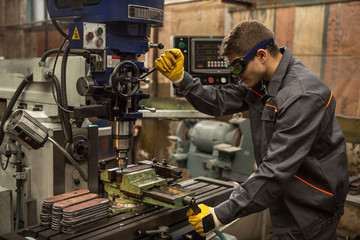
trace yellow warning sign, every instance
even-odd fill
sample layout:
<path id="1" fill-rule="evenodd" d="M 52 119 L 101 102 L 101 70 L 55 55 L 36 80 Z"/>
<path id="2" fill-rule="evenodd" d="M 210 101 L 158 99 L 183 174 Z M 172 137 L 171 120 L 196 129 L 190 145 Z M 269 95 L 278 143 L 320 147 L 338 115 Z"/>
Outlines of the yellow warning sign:
<path id="1" fill-rule="evenodd" d="M 74 32 L 72 38 L 72 40 L 80 40 L 81 39 L 78 31 L 77 27 L 75 27 Z"/>

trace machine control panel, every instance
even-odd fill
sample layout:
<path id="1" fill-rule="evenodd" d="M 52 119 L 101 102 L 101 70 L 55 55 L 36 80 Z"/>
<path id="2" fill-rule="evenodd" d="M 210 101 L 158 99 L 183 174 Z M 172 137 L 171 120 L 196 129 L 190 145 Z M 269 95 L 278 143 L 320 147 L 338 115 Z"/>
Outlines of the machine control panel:
<path id="1" fill-rule="evenodd" d="M 84 23 L 83 24 L 83 38 L 84 42 L 83 43 L 84 49 L 105 49 L 106 47 L 106 24 L 94 23 L 90 23 L 86 22 Z"/>
<path id="2" fill-rule="evenodd" d="M 202 84 L 205 85 L 220 86 L 228 84 L 234 81 L 229 71 L 225 66 L 225 62 L 224 58 L 220 56 L 220 48 L 223 37 L 219 36 L 172 36 L 170 40 L 171 48 L 177 48 L 181 50 L 184 56 L 184 70 L 190 74 L 195 78 L 199 78 Z M 176 97 L 181 97 L 182 95 L 171 86 L 171 96 Z"/>
<path id="3" fill-rule="evenodd" d="M 204 73 L 215 74 L 226 73 L 230 72 L 225 68 L 225 63 L 224 58 L 220 56 L 220 49 L 222 38 L 211 38 L 207 39 L 201 38 L 191 38 L 191 56 L 190 66 L 191 72 L 196 73 Z"/>

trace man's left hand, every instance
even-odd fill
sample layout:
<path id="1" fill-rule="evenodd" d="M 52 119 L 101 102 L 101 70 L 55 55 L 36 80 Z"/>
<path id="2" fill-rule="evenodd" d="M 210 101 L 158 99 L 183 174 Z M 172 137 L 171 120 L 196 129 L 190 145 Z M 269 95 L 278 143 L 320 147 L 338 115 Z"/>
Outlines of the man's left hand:
<path id="1" fill-rule="evenodd" d="M 199 204 L 201 205 L 198 205 L 201 210 L 200 214 L 195 215 L 193 210 L 189 209 L 186 214 L 188 218 L 188 220 L 191 225 L 195 230 L 198 233 L 203 237 L 213 231 L 218 227 L 221 225 L 221 224 L 216 215 L 214 211 L 214 208 L 212 208 L 203 204 Z"/>

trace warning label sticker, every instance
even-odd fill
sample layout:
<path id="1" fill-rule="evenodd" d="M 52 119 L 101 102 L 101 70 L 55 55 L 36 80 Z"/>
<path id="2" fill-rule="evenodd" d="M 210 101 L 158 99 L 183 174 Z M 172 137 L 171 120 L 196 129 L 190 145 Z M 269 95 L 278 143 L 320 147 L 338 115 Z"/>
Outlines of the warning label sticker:
<path id="1" fill-rule="evenodd" d="M 81 39 L 78 31 L 77 27 L 75 27 L 74 32 L 72 38 L 72 40 L 80 40 Z"/>
<path id="2" fill-rule="evenodd" d="M 116 65 L 120 62 L 120 58 L 119 56 L 107 55 L 107 67 L 110 68 L 115 68 Z"/>

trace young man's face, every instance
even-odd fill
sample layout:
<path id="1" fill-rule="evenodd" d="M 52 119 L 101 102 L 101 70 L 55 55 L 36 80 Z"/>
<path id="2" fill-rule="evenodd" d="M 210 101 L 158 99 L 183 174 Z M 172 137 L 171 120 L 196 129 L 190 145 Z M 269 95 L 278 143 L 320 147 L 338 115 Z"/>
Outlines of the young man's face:
<path id="1" fill-rule="evenodd" d="M 264 75 L 264 68 L 263 64 L 260 63 L 259 60 L 258 56 L 255 56 L 253 59 L 248 62 L 246 67 L 244 71 L 236 75 L 232 74 L 234 78 L 238 78 L 239 79 L 246 84 L 249 88 L 253 88 L 255 86 L 263 79 Z M 240 56 L 236 54 L 231 54 L 233 55 L 228 56 L 228 61 L 231 62 L 243 56 Z"/>

